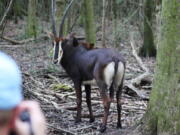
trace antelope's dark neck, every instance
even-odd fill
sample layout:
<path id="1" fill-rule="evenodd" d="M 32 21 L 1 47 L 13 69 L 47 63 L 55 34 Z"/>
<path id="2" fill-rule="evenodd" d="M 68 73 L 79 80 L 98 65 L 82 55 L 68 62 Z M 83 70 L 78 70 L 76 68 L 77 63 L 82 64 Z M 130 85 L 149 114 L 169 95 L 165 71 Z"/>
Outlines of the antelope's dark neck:
<path id="1" fill-rule="evenodd" d="M 80 55 L 79 56 L 87 52 L 88 50 L 86 49 L 82 46 L 72 47 L 74 46 L 66 46 L 64 47 L 63 48 L 63 55 L 61 60 L 61 64 L 64 69 L 65 69 L 68 74 L 70 74 L 67 72 L 73 72 L 70 70 L 74 67 L 73 66 L 77 65 L 77 61 L 75 61 L 79 58 L 76 56 Z"/>

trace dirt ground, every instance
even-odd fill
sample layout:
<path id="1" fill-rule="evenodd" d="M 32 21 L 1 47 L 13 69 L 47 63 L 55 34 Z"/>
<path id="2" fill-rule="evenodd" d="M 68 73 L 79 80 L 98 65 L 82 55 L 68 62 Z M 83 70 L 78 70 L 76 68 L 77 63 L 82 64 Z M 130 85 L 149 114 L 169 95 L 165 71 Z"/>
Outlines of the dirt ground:
<path id="1" fill-rule="evenodd" d="M 95 122 L 89 123 L 87 106 L 85 100 L 85 94 L 83 91 L 83 103 L 82 107 L 83 111 L 83 115 L 82 122 L 78 124 L 74 124 L 74 117 L 76 114 L 76 100 L 75 93 L 73 89 L 73 85 L 71 80 L 66 74 L 60 65 L 54 65 L 51 60 L 52 54 L 52 49 L 51 42 L 46 36 L 35 41 L 26 43 L 25 44 L 15 45 L 8 42 L 0 39 L 0 50 L 5 52 L 14 58 L 17 62 L 22 72 L 23 80 L 23 86 L 24 94 L 26 99 L 31 99 L 39 101 L 42 109 L 45 115 L 47 121 L 48 131 L 48 135 L 63 134 L 84 134 L 93 135 L 100 134 L 98 130 L 101 120 L 103 112 L 103 108 L 97 87 L 95 85 L 92 89 L 92 104 L 93 112 L 96 117 Z M 143 84 L 137 87 L 138 91 L 146 94 L 146 98 L 142 99 L 134 94 L 125 87 L 123 88 L 122 103 L 122 123 L 123 129 L 117 130 L 116 126 L 117 118 L 116 103 L 112 103 L 108 120 L 107 131 L 103 134 L 111 135 L 115 135 L 114 131 L 119 134 L 130 127 L 137 123 L 142 117 L 145 112 L 147 107 L 148 99 L 151 88 L 151 84 Z M 119 50 L 125 58 L 127 62 L 127 67 L 126 71 L 125 80 L 126 81 L 133 79 L 140 75 L 144 72 L 140 67 L 135 59 L 132 54 L 132 50 L 129 42 L 124 42 L 119 45 Z M 23 25 L 25 25 L 20 23 L 17 25 L 11 22 L 9 22 L 4 34 L 10 38 L 20 40 L 20 38 L 18 38 L 18 34 L 22 33 Z M 145 58 L 147 59 L 142 59 L 143 63 L 150 71 L 153 75 L 155 59 L 149 58 Z M 100 46 L 101 43 L 100 38 L 100 33 L 97 33 L 97 40 L 98 38 L 97 46 Z M 107 41 L 108 46 L 112 46 L 112 38 Z M 59 88 L 57 84 L 65 85 L 64 88 Z M 141 41 L 136 41 L 137 49 Z M 79 35 L 84 35 L 82 31 Z"/>

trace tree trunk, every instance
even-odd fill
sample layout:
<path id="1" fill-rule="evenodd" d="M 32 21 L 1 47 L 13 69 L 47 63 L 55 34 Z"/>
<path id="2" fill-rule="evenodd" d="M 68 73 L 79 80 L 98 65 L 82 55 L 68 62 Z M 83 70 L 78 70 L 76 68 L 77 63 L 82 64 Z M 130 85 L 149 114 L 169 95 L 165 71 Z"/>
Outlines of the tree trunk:
<path id="1" fill-rule="evenodd" d="M 28 37 L 32 37 L 32 36 L 36 37 L 37 35 L 37 29 L 38 25 L 36 15 L 36 10 L 37 0 L 29 0 L 28 7 L 28 18 L 26 32 Z"/>
<path id="2" fill-rule="evenodd" d="M 20 13 L 21 7 L 20 2 L 21 2 L 23 1 L 18 2 L 20 1 L 15 0 L 13 6 L 14 4 L 12 11 L 13 9 L 13 14 L 15 23 L 17 24 L 18 22 L 18 17 L 21 16 L 21 11 Z"/>
<path id="3" fill-rule="evenodd" d="M 86 38 L 89 43 L 95 44 L 96 40 L 96 35 L 95 30 L 96 26 L 95 28 L 94 17 L 94 13 L 93 4 L 93 0 L 84 0 L 83 4 L 84 22 L 85 28 Z"/>
<path id="4" fill-rule="evenodd" d="M 106 0 L 103 0 L 103 5 L 102 18 L 102 45 L 105 49 L 106 45 L 105 42 L 106 38 L 105 34 L 106 35 L 105 27 L 107 26 L 105 26 L 106 24 L 106 18 L 105 14 L 106 8 Z"/>
<path id="5" fill-rule="evenodd" d="M 106 15 L 107 19 L 111 21 L 113 19 L 112 14 L 113 10 L 112 12 L 113 8 L 113 2 L 117 1 L 115 0 L 106 0 L 107 4 L 106 9 Z"/>
<path id="6" fill-rule="evenodd" d="M 144 30 L 143 45 L 140 49 L 140 51 L 139 55 L 141 56 L 148 57 L 152 57 L 156 56 L 156 51 L 154 43 L 153 33 L 152 28 L 152 13 L 153 1 L 151 0 L 145 0 L 144 7 Z"/>
<path id="7" fill-rule="evenodd" d="M 117 6 L 118 8 L 116 1 L 113 1 L 112 5 L 113 7 L 112 12 L 113 10 L 113 34 L 114 40 L 115 48 L 117 48 L 119 44 L 118 41 L 119 43 L 118 38 L 118 30 L 116 29 L 121 29 L 117 27 L 118 22 L 117 21 Z"/>
<path id="8" fill-rule="evenodd" d="M 143 121 L 146 125 L 140 130 L 143 130 L 143 135 L 180 135 L 180 35 L 179 31 L 180 23 L 180 14 L 178 13 L 180 10 L 180 5 L 179 7 L 180 0 L 162 0 L 162 19 L 161 34 L 160 41 L 158 49 L 157 58 L 157 64 L 154 81 L 153 88 L 151 95 L 147 113 L 145 115 Z"/>

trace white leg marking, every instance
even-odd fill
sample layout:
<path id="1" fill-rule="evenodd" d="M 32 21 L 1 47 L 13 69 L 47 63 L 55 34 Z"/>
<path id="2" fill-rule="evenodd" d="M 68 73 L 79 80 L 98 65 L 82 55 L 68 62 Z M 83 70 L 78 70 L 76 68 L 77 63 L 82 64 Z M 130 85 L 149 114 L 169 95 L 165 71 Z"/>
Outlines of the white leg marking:
<path id="1" fill-rule="evenodd" d="M 58 61 L 59 65 L 61 60 L 62 59 L 63 53 L 62 47 L 61 44 L 62 46 L 62 41 L 60 41 L 59 44 L 59 48 Z"/>
<path id="2" fill-rule="evenodd" d="M 83 81 L 84 86 L 85 85 L 88 84 L 92 85 L 96 85 L 96 82 L 94 78 L 93 80 L 91 80 Z"/>
<path id="3" fill-rule="evenodd" d="M 115 87 L 119 87 L 121 83 L 123 78 L 125 68 L 124 70 L 124 64 L 121 62 L 119 62 L 118 65 L 117 74 L 116 72 L 115 79 Z"/>
<path id="4" fill-rule="evenodd" d="M 108 90 L 111 85 L 113 80 L 113 78 L 115 71 L 115 62 L 112 62 L 108 64 L 104 69 L 104 78 L 106 85 L 107 83 L 108 88 Z"/>

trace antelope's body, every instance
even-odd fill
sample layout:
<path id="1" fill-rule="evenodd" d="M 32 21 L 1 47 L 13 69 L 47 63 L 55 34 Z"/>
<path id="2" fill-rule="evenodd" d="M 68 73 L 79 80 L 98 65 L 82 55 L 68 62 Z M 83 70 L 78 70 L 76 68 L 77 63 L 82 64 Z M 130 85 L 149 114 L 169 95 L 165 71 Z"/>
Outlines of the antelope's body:
<path id="1" fill-rule="evenodd" d="M 107 82 L 108 78 L 112 78 L 110 79 L 112 82 L 113 78 L 117 78 L 115 72 L 115 71 L 122 75 L 123 73 L 124 75 L 124 65 L 125 61 L 124 60 L 120 54 L 114 50 L 106 48 L 100 49 L 96 49 L 88 50 L 82 46 L 80 45 L 76 47 L 72 46 L 64 47 L 63 46 L 62 44 L 63 55 L 60 64 L 61 62 L 61 64 L 73 81 L 77 79 L 80 81 L 85 81 L 94 79 L 98 80 L 96 79 L 106 80 L 106 85 L 110 87 L 110 82 Z M 117 84 L 119 83 L 117 82 L 113 82 Z M 116 66 L 118 68 L 115 70 Z"/>
<path id="2" fill-rule="evenodd" d="M 116 51 L 112 49 L 105 48 L 99 49 L 92 49 L 90 50 L 78 43 L 77 39 L 73 36 L 71 36 L 67 39 L 63 40 L 59 42 L 59 44 L 56 41 L 55 45 L 60 45 L 58 46 L 60 47 L 56 47 L 55 54 L 58 55 L 54 57 L 54 62 L 56 63 L 60 63 L 65 70 L 73 81 L 76 92 L 77 102 L 77 113 L 76 122 L 80 122 L 81 120 L 81 113 L 82 93 L 81 86 L 83 83 L 83 81 L 87 81 L 95 79 L 96 82 L 99 88 L 99 90 L 101 97 L 103 101 L 104 109 L 104 115 L 103 122 L 101 126 L 100 131 L 103 132 L 105 131 L 107 122 L 107 118 L 109 113 L 110 104 L 114 97 L 114 93 L 116 93 L 117 104 L 118 116 L 118 122 L 117 126 L 121 128 L 121 105 L 120 100 L 122 89 L 124 75 L 125 69 L 125 61 L 121 55 Z M 86 98 L 86 100 L 88 107 L 90 115 L 90 122 L 94 122 L 94 118 L 91 106 L 91 85 L 89 84 L 85 84 Z"/>
<path id="3" fill-rule="evenodd" d="M 123 82 L 124 75 L 125 71 L 125 61 L 121 55 L 116 51 L 112 49 L 106 49 L 108 48 L 100 49 L 92 49 L 92 44 L 79 43 L 72 33 L 68 38 L 63 38 L 62 33 L 63 35 L 63 26 L 66 15 L 68 10 L 71 6 L 74 0 L 72 0 L 66 9 L 60 25 L 59 37 L 57 37 L 55 26 L 55 15 L 54 17 L 55 4 L 54 0 L 52 0 L 52 16 L 53 34 L 49 34 L 53 38 L 54 52 L 53 63 L 60 63 L 72 80 L 75 88 L 77 101 L 77 113 L 76 122 L 81 122 L 81 113 L 82 93 L 81 86 L 83 83 L 83 81 L 88 81 L 94 79 L 97 83 L 104 107 L 104 115 L 100 129 L 101 132 L 104 132 L 106 129 L 107 120 L 109 112 L 110 104 L 114 97 L 114 92 L 116 95 L 118 116 L 117 121 L 117 127 L 121 129 L 121 100 L 120 102 L 121 97 Z M 91 84 L 85 84 L 86 100 L 90 115 L 90 122 L 94 122 L 94 118 L 91 106 Z"/>

